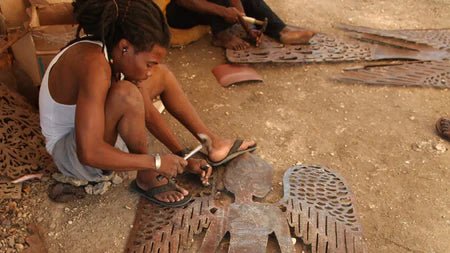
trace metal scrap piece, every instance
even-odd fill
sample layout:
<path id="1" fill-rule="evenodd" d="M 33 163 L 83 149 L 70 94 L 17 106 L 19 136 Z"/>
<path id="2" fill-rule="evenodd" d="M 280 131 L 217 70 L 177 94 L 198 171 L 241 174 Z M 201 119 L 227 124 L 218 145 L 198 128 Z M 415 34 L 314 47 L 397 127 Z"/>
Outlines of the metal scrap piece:
<path id="1" fill-rule="evenodd" d="M 297 165 L 287 170 L 283 180 L 284 194 L 283 198 L 280 202 L 287 209 L 286 214 L 289 224 L 294 230 L 296 236 L 302 238 L 305 244 L 311 245 L 312 253 L 353 252 L 351 253 L 366 252 L 365 246 L 363 242 L 361 226 L 358 222 L 355 210 L 353 206 L 353 197 L 347 185 L 341 176 L 325 167 L 316 165 Z"/>
<path id="2" fill-rule="evenodd" d="M 367 84 L 380 85 L 416 86 L 432 87 L 437 88 L 450 88 L 450 61 L 433 61 L 429 62 L 408 62 L 401 64 L 368 65 L 363 67 L 348 69 L 333 79 L 345 82 L 362 82 Z"/>
<path id="3" fill-rule="evenodd" d="M 423 44 L 428 45 L 440 50 L 450 50 L 450 29 L 412 29 L 394 30 L 390 30 L 376 29 L 367 27 L 359 26 L 355 26 L 344 24 L 340 24 L 335 27 L 343 30 L 361 33 L 371 34 L 386 37 L 399 39 L 411 42 Z"/>
<path id="4" fill-rule="evenodd" d="M 22 184 L 15 184 L 10 182 L 0 181 L 0 199 L 20 199 L 21 197 L 22 188 Z"/>

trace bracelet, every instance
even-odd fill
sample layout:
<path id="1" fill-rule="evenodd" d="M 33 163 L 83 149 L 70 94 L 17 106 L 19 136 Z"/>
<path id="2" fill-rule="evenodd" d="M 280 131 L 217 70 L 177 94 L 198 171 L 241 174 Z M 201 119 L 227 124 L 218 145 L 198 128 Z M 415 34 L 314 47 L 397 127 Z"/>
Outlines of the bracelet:
<path id="1" fill-rule="evenodd" d="M 154 155 L 155 159 L 155 169 L 158 170 L 160 169 L 161 165 L 161 158 L 159 153 L 157 153 Z"/>

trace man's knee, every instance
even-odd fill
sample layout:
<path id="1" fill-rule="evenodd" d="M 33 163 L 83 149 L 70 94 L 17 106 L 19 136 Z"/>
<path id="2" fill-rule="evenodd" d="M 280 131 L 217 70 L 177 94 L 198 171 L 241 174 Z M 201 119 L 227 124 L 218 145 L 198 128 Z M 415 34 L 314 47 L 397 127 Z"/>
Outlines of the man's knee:
<path id="1" fill-rule="evenodd" d="M 112 85 L 108 94 L 108 103 L 112 103 L 118 105 L 122 107 L 129 107 L 138 108 L 143 107 L 143 101 L 142 96 L 139 90 L 136 85 L 128 81 L 122 80 Z"/>

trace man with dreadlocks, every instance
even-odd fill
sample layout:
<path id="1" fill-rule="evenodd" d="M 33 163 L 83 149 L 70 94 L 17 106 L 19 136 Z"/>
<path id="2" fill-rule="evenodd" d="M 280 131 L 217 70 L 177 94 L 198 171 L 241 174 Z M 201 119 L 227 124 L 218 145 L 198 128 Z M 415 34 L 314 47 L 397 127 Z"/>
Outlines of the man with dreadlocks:
<path id="1" fill-rule="evenodd" d="M 181 156 L 182 147 L 151 102 L 152 98 L 159 95 L 170 113 L 176 117 L 191 133 L 204 133 L 211 138 L 212 144 L 208 152 L 208 159 L 213 163 L 220 164 L 226 162 L 237 154 L 256 149 L 253 141 L 237 142 L 219 137 L 204 125 L 182 91 L 173 75 L 166 66 L 160 64 L 170 40 L 169 32 L 162 13 L 152 1 L 144 0 L 77 0 L 73 3 L 75 15 L 79 23 L 78 37 L 54 57 L 43 78 L 39 98 L 41 127 L 46 140 L 46 147 L 60 171 L 65 175 L 94 182 L 110 171 L 138 170 L 137 177 L 132 184 L 133 189 L 159 205 L 181 206 L 189 201 L 188 192 L 168 179 L 174 177 L 186 170 L 200 175 L 203 182 L 207 182 L 211 169 L 204 160 L 196 159 L 184 160 Z M 151 133 L 176 154 L 159 154 L 147 155 L 148 147 L 146 123 Z M 123 139 L 130 153 L 124 152 L 114 147 L 119 134 Z M 80 29 L 87 35 L 80 38 Z M 167 179 L 157 180 L 161 174 Z"/>
<path id="2" fill-rule="evenodd" d="M 166 9 L 167 22 L 171 27 L 181 29 L 187 29 L 201 24 L 210 26 L 213 34 L 213 44 L 219 46 L 235 50 L 247 49 L 250 45 L 245 41 L 231 33 L 229 29 L 232 25 L 239 22 L 239 18 L 246 15 L 261 20 L 268 19 L 268 25 L 265 34 L 270 37 L 278 40 L 284 44 L 303 44 L 308 43 L 315 33 L 313 31 L 287 26 L 271 9 L 263 0 L 171 0 Z"/>

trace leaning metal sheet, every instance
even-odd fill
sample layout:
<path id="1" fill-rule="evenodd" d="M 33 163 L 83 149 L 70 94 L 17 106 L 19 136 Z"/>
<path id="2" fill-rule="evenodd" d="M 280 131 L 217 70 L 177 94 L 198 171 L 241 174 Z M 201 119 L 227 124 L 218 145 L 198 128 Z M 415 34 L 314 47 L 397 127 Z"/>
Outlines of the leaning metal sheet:
<path id="1" fill-rule="evenodd" d="M 44 137 L 42 136 L 39 124 L 39 114 L 28 104 L 24 98 L 1 83 L 0 84 L 0 158 L 1 162 L 0 169 L 0 176 L 6 177 L 11 179 L 15 179 L 23 175 L 45 171 L 47 172 L 55 170 L 55 165 L 45 149 Z"/>
<path id="2" fill-rule="evenodd" d="M 226 56 L 228 60 L 233 63 L 262 63 L 266 62 L 289 63 L 308 63 L 331 62 L 366 61 L 394 59 L 419 60 L 437 60 L 444 59 L 450 55 L 447 52 L 432 48 L 426 51 L 418 50 L 412 50 L 408 48 L 402 48 L 395 45 L 372 43 L 368 43 L 349 38 L 319 33 L 314 36 L 308 45 L 286 45 L 280 44 L 269 38 L 265 37 L 259 48 L 251 47 L 245 50 L 226 50 Z"/>
<path id="3" fill-rule="evenodd" d="M 360 82 L 376 85 L 387 85 L 410 86 L 419 86 L 439 88 L 450 88 L 450 61 L 432 61 L 430 62 L 411 62 L 400 64 L 370 65 L 358 68 L 348 69 L 334 79 L 341 81 Z"/>
<path id="4" fill-rule="evenodd" d="M 286 213 L 289 224 L 294 230 L 295 235 L 302 238 L 305 244 L 311 245 L 312 253 L 332 253 L 336 252 L 353 253 L 366 252 L 365 246 L 363 240 L 361 226 L 357 220 L 356 212 L 353 206 L 353 197 L 343 178 L 339 175 L 325 167 L 316 165 L 309 166 L 305 165 L 296 165 L 288 170 L 285 174 L 283 182 L 284 192 L 283 198 L 280 202 L 286 209 Z"/>
<path id="5" fill-rule="evenodd" d="M 343 24 L 335 26 L 343 30 L 356 32 L 361 33 L 373 34 L 381 36 L 405 40 L 406 41 L 424 44 L 434 47 L 441 50 L 450 50 L 450 29 L 416 29 L 394 30 L 387 30 L 356 26 L 349 25 Z"/>

